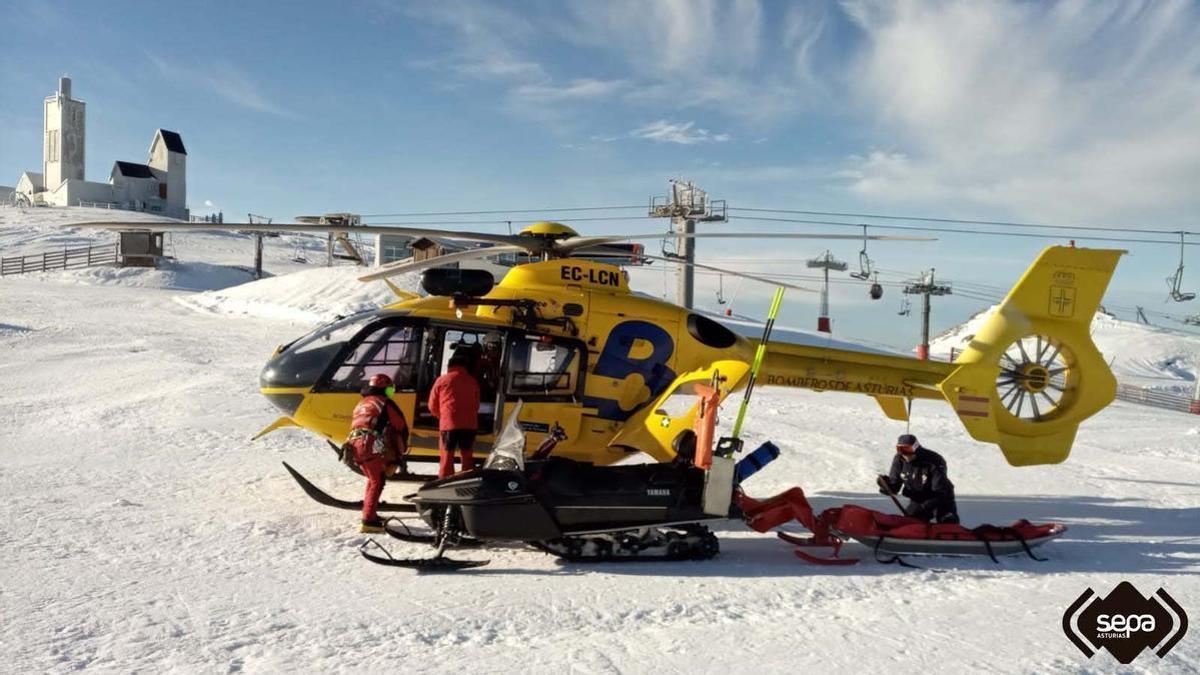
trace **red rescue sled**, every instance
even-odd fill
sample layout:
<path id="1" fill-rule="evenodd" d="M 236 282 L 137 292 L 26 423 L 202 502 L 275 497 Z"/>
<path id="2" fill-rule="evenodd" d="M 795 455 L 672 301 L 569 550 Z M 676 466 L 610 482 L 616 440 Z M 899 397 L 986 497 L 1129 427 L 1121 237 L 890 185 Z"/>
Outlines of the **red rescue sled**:
<path id="1" fill-rule="evenodd" d="M 1006 526 L 985 524 L 974 528 L 968 528 L 958 524 L 931 524 L 915 518 L 888 514 L 853 505 L 846 505 L 823 512 L 818 519 L 826 522 L 832 534 L 844 540 L 851 539 L 870 547 L 878 553 L 901 554 L 960 555 L 987 555 L 995 560 L 997 556 L 1023 553 L 1034 558 L 1033 549 L 1063 534 L 1067 528 L 1057 523 L 1035 524 L 1023 519 Z"/>
<path id="2" fill-rule="evenodd" d="M 852 564 L 858 560 L 839 558 L 840 549 L 845 542 L 853 540 L 870 547 L 878 560 L 881 553 L 893 555 L 987 555 L 996 561 L 997 556 L 1022 553 L 1039 560 L 1031 550 L 1063 534 L 1067 528 L 1057 523 L 1035 524 L 1023 519 L 1006 526 L 985 524 L 971 529 L 958 524 L 931 524 L 912 517 L 893 515 L 850 504 L 827 509 L 816 516 L 800 488 L 794 488 L 765 500 L 756 500 L 740 492 L 738 502 L 747 523 L 762 533 L 792 520 L 798 521 L 814 533 L 808 538 L 780 532 L 778 537 L 799 547 L 828 547 L 832 549 L 832 558 L 822 558 L 797 549 L 796 555 L 806 561 L 823 564 Z"/>

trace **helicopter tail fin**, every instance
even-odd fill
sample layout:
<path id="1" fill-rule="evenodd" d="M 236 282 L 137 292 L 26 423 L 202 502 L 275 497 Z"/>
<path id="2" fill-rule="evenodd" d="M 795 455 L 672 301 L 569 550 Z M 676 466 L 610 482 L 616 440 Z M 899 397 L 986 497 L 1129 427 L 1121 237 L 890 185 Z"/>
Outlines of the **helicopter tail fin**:
<path id="1" fill-rule="evenodd" d="M 974 439 L 998 444 L 1009 463 L 1016 466 L 1055 463 L 1066 460 L 1080 423 L 1109 404 L 1115 398 L 1116 380 L 1090 335 L 1090 324 L 1123 251 L 1056 246 L 1045 249 L 975 335 L 954 363 L 955 369 L 937 386 Z"/>

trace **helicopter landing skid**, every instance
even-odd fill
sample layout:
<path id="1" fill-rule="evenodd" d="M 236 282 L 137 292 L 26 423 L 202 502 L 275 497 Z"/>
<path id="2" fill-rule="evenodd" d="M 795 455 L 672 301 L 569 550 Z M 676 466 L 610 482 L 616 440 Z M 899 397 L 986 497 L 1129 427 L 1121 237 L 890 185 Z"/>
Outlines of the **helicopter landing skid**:
<path id="1" fill-rule="evenodd" d="M 345 510 L 361 510 L 364 502 L 337 499 L 317 487 L 284 461 L 283 466 L 306 494 L 315 501 L 323 505 Z M 417 513 L 416 505 L 408 504 L 398 504 L 381 501 L 376 509 L 381 512 L 400 512 Z"/>

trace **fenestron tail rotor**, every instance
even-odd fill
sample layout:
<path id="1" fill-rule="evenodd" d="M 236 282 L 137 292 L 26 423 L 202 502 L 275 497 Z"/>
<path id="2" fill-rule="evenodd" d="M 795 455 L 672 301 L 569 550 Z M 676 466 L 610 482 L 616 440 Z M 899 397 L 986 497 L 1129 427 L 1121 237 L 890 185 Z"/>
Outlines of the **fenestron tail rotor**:
<path id="1" fill-rule="evenodd" d="M 1068 391 L 1071 371 L 1070 354 L 1061 341 L 1039 334 L 1025 336 L 1014 341 L 1001 355 L 1000 370 L 996 380 L 996 392 L 999 401 L 1013 416 L 1026 421 L 1041 422 L 1060 408 Z"/>

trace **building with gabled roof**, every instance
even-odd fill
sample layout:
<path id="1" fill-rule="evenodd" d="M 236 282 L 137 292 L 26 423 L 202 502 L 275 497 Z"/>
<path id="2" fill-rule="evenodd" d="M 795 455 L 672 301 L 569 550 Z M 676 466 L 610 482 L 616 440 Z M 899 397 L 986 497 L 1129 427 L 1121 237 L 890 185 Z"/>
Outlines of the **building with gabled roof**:
<path id="1" fill-rule="evenodd" d="M 157 129 L 151 143 L 147 163 L 115 161 L 107 182 L 86 181 L 85 176 L 86 103 L 71 96 L 71 79 L 60 78 L 58 91 L 45 99 L 43 172 L 23 172 L 14 193 L 22 203 L 53 206 L 103 205 L 124 209 L 157 213 L 174 218 L 187 219 L 189 214 L 186 202 L 186 149 L 179 132 Z"/>

